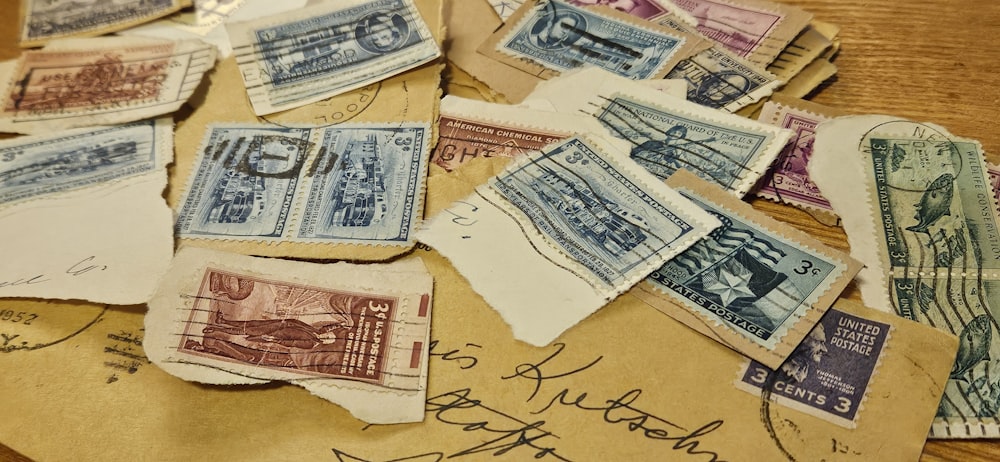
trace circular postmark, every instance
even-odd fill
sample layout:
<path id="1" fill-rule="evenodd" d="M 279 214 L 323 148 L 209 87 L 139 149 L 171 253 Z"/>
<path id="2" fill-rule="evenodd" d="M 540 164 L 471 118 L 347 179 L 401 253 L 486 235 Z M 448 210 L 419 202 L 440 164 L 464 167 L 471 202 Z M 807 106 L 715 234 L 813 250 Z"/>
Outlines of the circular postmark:
<path id="1" fill-rule="evenodd" d="M 933 126 L 903 119 L 896 119 L 877 124 L 865 132 L 859 140 L 858 150 L 885 160 L 886 186 L 899 191 L 921 193 L 942 193 L 949 187 L 948 178 L 954 181 L 965 166 L 958 146 L 952 136 Z"/>
<path id="2" fill-rule="evenodd" d="M 361 18 L 355 27 L 355 39 L 361 48 L 373 54 L 382 54 L 396 50 L 408 43 L 411 32 L 410 26 L 404 17 L 396 13 L 388 12 L 376 12 Z"/>
<path id="3" fill-rule="evenodd" d="M 722 72 L 711 74 L 701 81 L 695 91 L 695 102 L 705 105 L 714 106 L 723 106 L 742 97 L 748 93 L 751 86 L 751 82 L 747 77 L 736 72 Z"/>
<path id="4" fill-rule="evenodd" d="M 376 82 L 356 90 L 329 98 L 306 106 L 266 116 L 259 117 L 272 124 L 289 128 L 293 125 L 299 125 L 305 123 L 320 126 L 329 126 L 350 121 L 358 116 L 371 106 L 380 93 L 382 82 Z"/>
<path id="5" fill-rule="evenodd" d="M 586 30 L 587 26 L 586 18 L 577 12 L 564 10 L 548 11 L 537 18 L 530 29 L 529 42 L 540 49 L 548 51 L 562 50 L 574 44 L 582 36 L 581 32 Z"/>
<path id="6" fill-rule="evenodd" d="M 98 322 L 107 310 L 109 306 L 89 303 L 72 303 L 56 301 L 25 299 L 0 299 L 0 353 L 24 352 L 37 350 L 63 342 L 83 332 Z"/>

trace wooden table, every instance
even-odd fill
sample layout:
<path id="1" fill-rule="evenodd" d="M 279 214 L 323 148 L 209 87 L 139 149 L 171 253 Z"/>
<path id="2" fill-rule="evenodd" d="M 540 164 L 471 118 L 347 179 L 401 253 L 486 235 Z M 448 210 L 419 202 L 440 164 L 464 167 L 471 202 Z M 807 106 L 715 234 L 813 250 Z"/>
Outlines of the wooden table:
<path id="1" fill-rule="evenodd" d="M 993 74 L 994 68 L 1000 60 L 1000 49 L 991 41 L 1000 30 L 1000 4 L 992 0 L 974 0 L 958 3 L 939 0 L 786 0 L 813 13 L 815 18 L 841 25 L 842 51 L 835 61 L 840 70 L 838 76 L 814 94 L 812 100 L 854 113 L 883 113 L 942 124 L 957 135 L 979 139 L 993 162 L 1000 162 L 1000 132 L 995 127 L 1000 118 L 1000 89 Z M 929 441 L 922 461 L 960 460 L 965 461 L 1000 461 L 1000 441 Z M 807 215 L 787 207 L 756 200 L 755 206 L 816 236 L 834 247 L 848 248 L 842 230 L 821 225 Z M 0 59 L 13 59 L 19 52 L 15 45 L 17 7 L 0 10 Z M 0 460 L 29 460 L 17 454 L 0 443 Z M 857 291 L 853 289 L 846 295 L 857 298 Z"/>

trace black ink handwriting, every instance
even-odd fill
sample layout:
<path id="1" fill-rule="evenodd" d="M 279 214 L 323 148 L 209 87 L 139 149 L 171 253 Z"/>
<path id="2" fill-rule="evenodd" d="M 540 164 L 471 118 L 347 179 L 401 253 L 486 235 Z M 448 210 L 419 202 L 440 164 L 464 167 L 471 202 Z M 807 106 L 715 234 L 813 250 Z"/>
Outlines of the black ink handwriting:
<path id="1" fill-rule="evenodd" d="M 604 356 L 598 357 L 588 364 L 569 371 L 548 376 L 542 374 L 540 367 L 561 354 L 566 345 L 562 343 L 555 343 L 556 351 L 541 361 L 536 364 L 530 363 L 523 363 L 516 366 L 515 373 L 508 376 L 502 376 L 501 379 L 507 380 L 519 377 L 534 380 L 534 389 L 526 401 L 531 401 L 537 394 L 543 381 L 558 378 L 566 377 L 586 370 L 598 363 Z"/>
<path id="2" fill-rule="evenodd" d="M 445 361 L 455 361 L 458 365 L 460 369 L 468 369 L 474 367 L 478 364 L 478 358 L 469 354 L 465 353 L 460 349 L 455 349 L 442 353 L 435 351 L 439 344 L 439 340 L 431 340 L 429 347 L 429 355 L 432 357 L 439 357 Z M 472 343 L 465 343 L 466 347 L 482 348 L 480 345 Z"/>

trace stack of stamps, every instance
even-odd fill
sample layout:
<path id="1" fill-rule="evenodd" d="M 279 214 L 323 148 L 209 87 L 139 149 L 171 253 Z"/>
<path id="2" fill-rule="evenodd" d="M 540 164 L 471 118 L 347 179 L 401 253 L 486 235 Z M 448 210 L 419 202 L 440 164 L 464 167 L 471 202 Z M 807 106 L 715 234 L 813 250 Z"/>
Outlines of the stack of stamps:
<path id="1" fill-rule="evenodd" d="M 998 437 L 995 421 L 1000 415 L 998 372 L 991 358 L 1000 355 L 995 307 L 999 305 L 1000 216 L 980 143 L 953 136 L 941 127 L 884 116 L 857 116 L 834 119 L 819 125 L 810 173 L 843 221 L 854 255 L 870 267 L 862 274 L 861 293 L 867 304 L 960 336 L 959 351 L 930 435 L 938 437 Z"/>
<path id="2" fill-rule="evenodd" d="M 427 379 L 427 360 L 430 325 L 432 279 L 419 260 L 383 265 L 320 265 L 257 258 L 191 247 L 180 249 L 157 293 L 149 303 L 150 311 L 146 318 L 145 351 L 151 360 L 175 376 L 204 383 L 231 384 L 257 384 L 279 379 L 305 387 L 316 395 L 344 406 L 358 417 L 372 423 L 392 423 L 422 421 Z"/>

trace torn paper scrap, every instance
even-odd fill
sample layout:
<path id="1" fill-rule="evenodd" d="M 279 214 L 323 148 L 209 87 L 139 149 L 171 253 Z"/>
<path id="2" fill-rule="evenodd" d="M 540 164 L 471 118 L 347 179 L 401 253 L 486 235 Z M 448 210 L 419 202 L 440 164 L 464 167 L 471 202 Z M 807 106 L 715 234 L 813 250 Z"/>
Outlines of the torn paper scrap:
<path id="1" fill-rule="evenodd" d="M 719 225 L 717 220 L 641 169 L 622 153 L 596 139 L 573 137 L 535 153 L 526 153 L 464 200 L 460 200 L 431 219 L 417 234 L 418 239 L 444 254 L 473 287 L 511 326 L 515 337 L 534 345 L 543 346 L 651 273 L 655 269 Z"/>
<path id="2" fill-rule="evenodd" d="M 398 74 L 440 57 L 440 50 L 426 23 L 412 0 L 351 1 L 345 2 L 329 2 L 272 17 L 226 25 L 252 106 L 256 115 L 265 115 L 298 107 L 350 91 Z"/>
<path id="3" fill-rule="evenodd" d="M 0 244 L 4 257 L 0 267 L 0 297 L 26 297 L 87 300 L 100 303 L 135 304 L 146 302 L 152 294 L 161 275 L 167 270 L 173 252 L 172 214 L 162 196 L 167 180 L 166 166 L 172 159 L 172 123 L 168 118 L 90 130 L 80 129 L 66 131 L 59 135 L 23 137 L 0 142 Z"/>
<path id="4" fill-rule="evenodd" d="M 41 45 L 51 40 L 59 38 L 95 36 L 109 33 L 165 16 L 191 5 L 191 0 L 122 0 L 99 2 L 90 1 L 56 2 L 49 0 L 21 0 L 22 21 L 19 36 L 19 44 L 23 47 L 32 47 Z"/>
<path id="5" fill-rule="evenodd" d="M 185 380 L 213 384 L 246 384 L 280 380 L 302 386 L 323 398 L 343 406 L 365 422 L 382 424 L 423 421 L 427 379 L 427 365 L 433 279 L 418 259 L 383 265 L 319 264 L 253 257 L 193 247 L 182 247 L 150 303 L 145 322 L 145 352 L 152 361 L 167 372 Z"/>
<path id="6" fill-rule="evenodd" d="M 177 110 L 201 83 L 203 74 L 215 65 L 215 48 L 199 40 L 172 41 L 152 38 L 122 37 L 104 37 L 87 39 L 67 39 L 54 42 L 42 50 L 25 51 L 19 59 L 0 63 L 0 82 L 4 82 L 4 102 L 0 114 L 0 131 L 15 133 L 49 133 L 67 128 L 117 124 L 169 114 Z"/>

